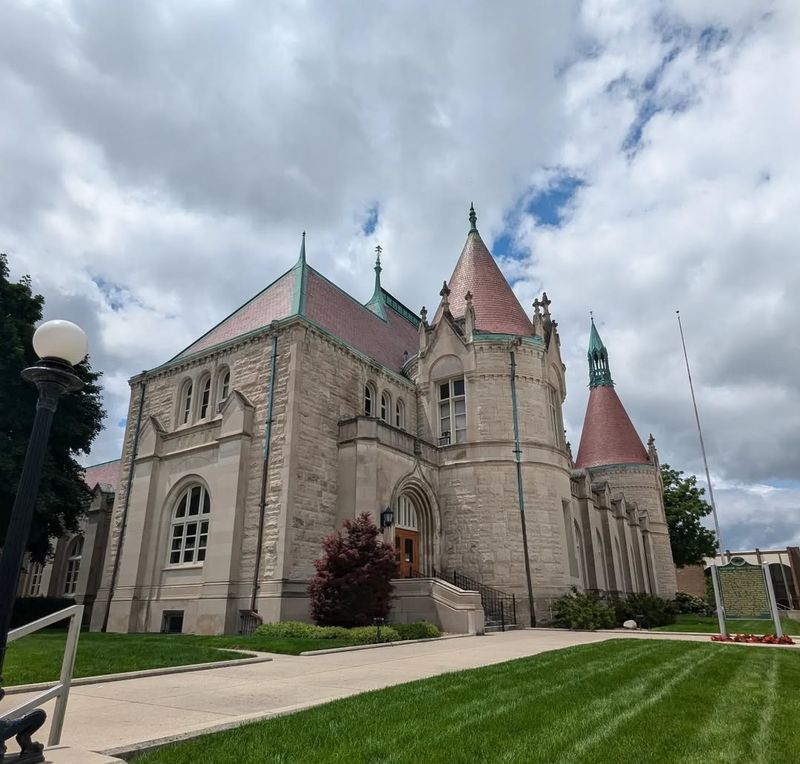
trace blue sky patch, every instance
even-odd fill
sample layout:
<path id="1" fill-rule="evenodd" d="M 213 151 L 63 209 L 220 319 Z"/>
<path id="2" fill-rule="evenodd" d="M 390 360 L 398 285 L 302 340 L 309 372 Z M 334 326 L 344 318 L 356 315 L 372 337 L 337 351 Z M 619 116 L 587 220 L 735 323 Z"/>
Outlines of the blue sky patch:
<path id="1" fill-rule="evenodd" d="M 377 227 L 379 219 L 379 205 L 376 201 L 370 208 L 368 208 L 364 222 L 362 224 L 362 233 L 366 236 L 373 234 Z"/>

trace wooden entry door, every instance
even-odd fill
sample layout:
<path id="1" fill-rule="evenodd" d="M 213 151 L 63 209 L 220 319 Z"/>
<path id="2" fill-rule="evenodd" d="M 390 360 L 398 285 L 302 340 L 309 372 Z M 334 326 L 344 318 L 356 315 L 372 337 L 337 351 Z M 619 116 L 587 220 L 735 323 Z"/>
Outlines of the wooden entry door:
<path id="1" fill-rule="evenodd" d="M 395 544 L 400 566 L 400 578 L 411 578 L 414 574 L 419 572 L 419 532 L 400 528 L 395 528 Z"/>

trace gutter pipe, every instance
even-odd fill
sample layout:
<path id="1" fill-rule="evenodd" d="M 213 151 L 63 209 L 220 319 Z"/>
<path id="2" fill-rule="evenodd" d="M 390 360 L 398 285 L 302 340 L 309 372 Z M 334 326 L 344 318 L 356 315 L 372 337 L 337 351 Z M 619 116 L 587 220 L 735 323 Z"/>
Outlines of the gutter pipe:
<path id="1" fill-rule="evenodd" d="M 520 511 L 526 577 L 531 627 L 536 627 L 536 622 L 527 535 L 527 528 L 521 466 L 521 452 L 519 436 L 516 388 L 516 367 L 515 354 L 512 349 L 510 353 L 511 367 L 511 387 L 514 433 L 514 449 L 516 468 L 519 507 Z"/>
<path id="2" fill-rule="evenodd" d="M 146 383 L 143 379 L 140 383 L 140 393 L 139 404 L 135 428 L 124 503 L 122 513 L 120 536 L 112 570 L 112 574 L 102 627 L 103 632 L 107 631 L 111 604 L 115 590 L 127 523 L 128 513 L 135 463 L 137 455 L 146 388 Z"/>
<path id="3" fill-rule="evenodd" d="M 270 377 L 265 435 L 263 451 L 263 462 L 259 506 L 259 521 L 255 565 L 251 594 L 250 609 L 252 615 L 257 615 L 256 601 L 259 587 L 258 580 L 260 575 L 266 505 L 266 499 L 268 483 L 268 474 L 273 418 L 274 390 L 278 336 L 273 334 Z"/>

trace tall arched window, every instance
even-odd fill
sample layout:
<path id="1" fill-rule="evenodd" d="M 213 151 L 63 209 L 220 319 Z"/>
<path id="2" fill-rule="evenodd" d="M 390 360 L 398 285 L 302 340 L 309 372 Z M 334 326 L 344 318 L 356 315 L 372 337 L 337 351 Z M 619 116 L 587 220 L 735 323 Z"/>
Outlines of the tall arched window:
<path id="1" fill-rule="evenodd" d="M 199 387 L 200 391 L 199 414 L 199 419 L 203 420 L 208 417 L 210 408 L 211 390 L 211 379 L 209 375 L 201 382 Z"/>
<path id="2" fill-rule="evenodd" d="M 218 389 L 217 402 L 220 404 L 226 400 L 230 392 L 230 386 L 231 374 L 229 370 L 224 369 L 219 373 L 217 391 Z"/>
<path id="3" fill-rule="evenodd" d="M 364 392 L 364 415 L 368 417 L 375 417 L 375 410 L 376 402 L 375 400 L 376 394 L 371 384 L 368 383 L 365 387 Z"/>
<path id="4" fill-rule="evenodd" d="M 210 497 L 203 486 L 195 484 L 183 491 L 174 508 L 170 538 L 169 564 L 173 565 L 199 563 L 205 560 L 207 545 L 210 509 Z"/>
<path id="5" fill-rule="evenodd" d="M 395 426 L 402 429 L 405 429 L 405 407 L 404 403 L 401 399 L 397 399 L 395 407 Z"/>
<path id="6" fill-rule="evenodd" d="M 78 578 L 81 562 L 83 545 L 84 541 L 83 536 L 78 536 L 73 539 L 68 548 L 67 555 L 67 563 L 64 588 L 64 596 L 71 596 L 76 593 Z"/>
<path id="7" fill-rule="evenodd" d="M 380 409 L 380 417 L 382 421 L 389 423 L 391 414 L 391 396 L 385 391 L 381 394 Z"/>
<path id="8" fill-rule="evenodd" d="M 179 417 L 179 422 L 182 424 L 186 424 L 190 421 L 191 415 L 192 397 L 193 386 L 191 380 L 184 384 L 184 387 L 181 395 Z"/>

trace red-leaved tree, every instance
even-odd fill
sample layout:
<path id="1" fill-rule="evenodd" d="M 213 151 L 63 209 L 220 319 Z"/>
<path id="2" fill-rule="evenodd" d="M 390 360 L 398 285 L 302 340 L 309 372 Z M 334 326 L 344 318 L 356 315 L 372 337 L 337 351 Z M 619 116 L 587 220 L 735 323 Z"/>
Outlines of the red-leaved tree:
<path id="1" fill-rule="evenodd" d="M 397 576 L 399 568 L 394 547 L 379 539 L 380 532 L 368 513 L 362 513 L 358 518 L 345 520 L 343 530 L 336 531 L 323 540 L 324 557 L 315 561 L 316 574 L 311 580 L 308 589 L 311 600 L 311 614 L 317 624 L 327 626 L 358 626 L 371 625 L 374 618 L 386 618 L 391 608 L 391 579 Z"/>

